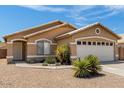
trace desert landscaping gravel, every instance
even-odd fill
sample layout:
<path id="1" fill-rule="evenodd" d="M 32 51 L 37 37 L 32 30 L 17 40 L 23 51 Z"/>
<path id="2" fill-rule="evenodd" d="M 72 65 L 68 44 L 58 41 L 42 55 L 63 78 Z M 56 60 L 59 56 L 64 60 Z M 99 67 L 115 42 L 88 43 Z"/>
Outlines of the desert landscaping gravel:
<path id="1" fill-rule="evenodd" d="M 29 68 L 17 67 L 14 65 L 6 65 L 2 64 L 1 66 L 0 64 L 0 87 L 7 88 L 13 88 L 17 87 L 18 88 L 73 88 L 82 88 L 91 87 L 95 88 L 111 87 L 124 87 L 124 77 L 113 74 L 108 73 L 104 72 L 101 72 L 106 75 L 104 76 L 98 77 L 87 79 L 83 79 L 75 78 L 73 77 L 74 71 L 71 69 L 61 69 L 57 70 L 41 69 Z"/>

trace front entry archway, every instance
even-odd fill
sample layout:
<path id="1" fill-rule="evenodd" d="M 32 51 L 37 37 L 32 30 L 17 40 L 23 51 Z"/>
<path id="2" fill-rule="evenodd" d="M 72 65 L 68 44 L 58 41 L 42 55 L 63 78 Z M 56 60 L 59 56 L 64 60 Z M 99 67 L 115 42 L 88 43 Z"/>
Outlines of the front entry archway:
<path id="1" fill-rule="evenodd" d="M 27 43 L 24 41 L 14 41 L 13 44 L 13 60 L 16 61 L 25 61 L 26 59 L 26 53 L 27 55 L 26 51 Z"/>

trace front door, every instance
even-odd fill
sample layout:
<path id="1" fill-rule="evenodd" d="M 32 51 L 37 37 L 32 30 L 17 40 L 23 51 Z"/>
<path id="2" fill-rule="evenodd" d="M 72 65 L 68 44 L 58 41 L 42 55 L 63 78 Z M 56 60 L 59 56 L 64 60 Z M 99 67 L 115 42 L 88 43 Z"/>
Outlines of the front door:
<path id="1" fill-rule="evenodd" d="M 25 59 L 26 53 L 25 50 L 26 52 L 25 48 L 26 50 L 25 46 L 25 42 L 21 41 L 17 41 L 13 42 L 13 60 L 18 61 L 24 61 Z"/>

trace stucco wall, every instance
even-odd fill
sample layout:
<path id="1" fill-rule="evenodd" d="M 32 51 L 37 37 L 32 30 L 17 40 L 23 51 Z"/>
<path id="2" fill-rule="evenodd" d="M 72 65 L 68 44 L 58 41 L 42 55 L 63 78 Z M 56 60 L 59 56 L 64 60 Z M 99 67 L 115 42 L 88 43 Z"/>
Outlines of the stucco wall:
<path id="1" fill-rule="evenodd" d="M 13 51 L 12 53 L 13 49 L 13 45 L 11 44 L 7 44 L 7 56 L 12 56 L 13 55 Z"/>
<path id="2" fill-rule="evenodd" d="M 28 43 L 32 43 L 33 42 L 34 44 L 35 40 L 36 40 L 44 38 L 51 40 L 52 40 L 53 43 L 56 43 L 55 38 L 57 36 L 62 34 L 66 32 L 72 31 L 73 29 L 67 26 L 63 26 L 63 27 L 49 31 L 42 33 L 39 34 L 34 36 L 29 37 L 27 40 Z"/>
<path id="3" fill-rule="evenodd" d="M 35 44 L 27 44 L 27 56 L 30 55 L 37 55 L 37 45 Z"/>
<path id="4" fill-rule="evenodd" d="M 118 46 L 118 52 L 119 58 L 120 60 L 124 60 L 124 43 L 119 43 Z"/>

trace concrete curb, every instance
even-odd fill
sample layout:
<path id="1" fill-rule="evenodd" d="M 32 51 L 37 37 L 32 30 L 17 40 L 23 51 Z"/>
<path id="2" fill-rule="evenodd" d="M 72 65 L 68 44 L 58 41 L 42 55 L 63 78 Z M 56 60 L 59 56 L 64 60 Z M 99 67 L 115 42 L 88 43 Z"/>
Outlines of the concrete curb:
<path id="1" fill-rule="evenodd" d="M 72 67 L 72 65 L 68 66 L 67 65 L 57 66 L 47 66 L 37 65 L 33 65 L 24 63 L 20 63 L 15 65 L 18 67 L 24 67 L 33 68 L 46 69 L 71 69 Z"/>

